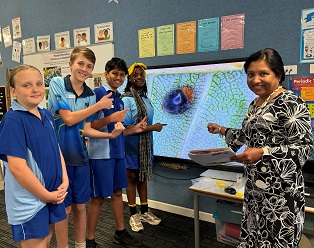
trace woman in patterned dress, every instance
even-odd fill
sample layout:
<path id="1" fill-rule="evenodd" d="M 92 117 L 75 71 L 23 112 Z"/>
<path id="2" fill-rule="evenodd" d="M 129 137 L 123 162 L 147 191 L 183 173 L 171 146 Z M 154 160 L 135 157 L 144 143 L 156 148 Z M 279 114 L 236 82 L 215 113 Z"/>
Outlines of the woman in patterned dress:
<path id="1" fill-rule="evenodd" d="M 239 248 L 249 247 L 290 248 L 298 247 L 303 230 L 305 201 L 304 196 L 304 181 L 301 169 L 313 151 L 313 137 L 309 112 L 306 103 L 299 97 L 291 91 L 284 89 L 281 85 L 285 77 L 283 63 L 281 57 L 274 49 L 267 48 L 251 55 L 244 64 L 244 68 L 247 75 L 247 83 L 249 88 L 258 96 L 250 105 L 241 129 L 226 128 L 214 123 L 208 123 L 207 128 L 210 133 L 224 135 L 227 145 L 236 151 L 245 144 L 246 150 L 242 153 L 235 156 L 230 160 L 243 163 L 245 167 L 246 186 L 242 214 L 241 235 Z"/>

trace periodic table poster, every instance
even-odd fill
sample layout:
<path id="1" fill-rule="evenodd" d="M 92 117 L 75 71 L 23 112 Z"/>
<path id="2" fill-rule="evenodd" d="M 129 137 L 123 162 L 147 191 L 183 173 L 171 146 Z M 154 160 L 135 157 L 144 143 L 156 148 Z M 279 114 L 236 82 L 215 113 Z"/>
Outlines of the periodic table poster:
<path id="1" fill-rule="evenodd" d="M 309 113 L 310 111 L 312 129 L 314 132 L 314 78 L 293 78 L 291 82 L 291 89 L 297 94 L 304 100 L 305 100 L 309 108 Z"/>

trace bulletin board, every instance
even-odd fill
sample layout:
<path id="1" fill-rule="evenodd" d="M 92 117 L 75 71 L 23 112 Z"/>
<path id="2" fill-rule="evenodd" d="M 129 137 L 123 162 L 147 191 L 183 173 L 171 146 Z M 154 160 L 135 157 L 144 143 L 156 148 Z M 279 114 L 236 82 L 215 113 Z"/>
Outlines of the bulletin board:
<path id="1" fill-rule="evenodd" d="M 47 103 L 49 90 L 49 84 L 52 78 L 58 76 L 64 77 L 69 74 L 71 74 L 69 66 L 70 55 L 73 49 L 73 48 L 69 49 L 66 49 L 51 51 L 25 55 L 23 58 L 23 63 L 31 65 L 37 68 L 42 72 L 45 84 L 46 89 L 45 96 L 43 100 L 39 105 L 43 107 L 47 107 Z M 103 75 L 104 71 L 105 64 L 114 57 L 114 44 L 111 42 L 87 46 L 89 48 L 95 53 L 96 58 L 96 62 L 92 74 Z M 93 84 L 93 79 L 89 77 L 89 79 L 85 81 L 89 87 L 94 88 L 90 86 Z"/>
<path id="2" fill-rule="evenodd" d="M 109 61 L 113 56 L 114 58 L 114 44 L 110 42 L 108 43 L 103 43 L 99 45 L 93 45 L 87 46 L 95 53 L 96 59 L 96 63 L 94 68 L 93 73 L 103 73 L 104 71 L 104 67 L 107 61 Z M 68 53 L 69 55 L 73 49 L 74 48 L 70 49 L 67 49 L 59 50 L 44 52 L 33 54 L 25 55 L 23 58 L 23 62 L 24 64 L 28 64 L 34 66 L 40 70 L 41 71 L 43 71 L 44 65 L 44 56 L 56 54 L 64 54 Z"/>

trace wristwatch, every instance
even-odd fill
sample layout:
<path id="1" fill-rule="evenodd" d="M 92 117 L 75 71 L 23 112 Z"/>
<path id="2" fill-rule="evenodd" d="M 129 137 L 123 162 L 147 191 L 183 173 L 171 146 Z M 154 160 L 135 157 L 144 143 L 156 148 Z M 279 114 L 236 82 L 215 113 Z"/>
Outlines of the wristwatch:
<path id="1" fill-rule="evenodd" d="M 265 162 L 269 162 L 270 160 L 270 147 L 267 146 L 262 148 L 263 150 L 262 161 Z"/>

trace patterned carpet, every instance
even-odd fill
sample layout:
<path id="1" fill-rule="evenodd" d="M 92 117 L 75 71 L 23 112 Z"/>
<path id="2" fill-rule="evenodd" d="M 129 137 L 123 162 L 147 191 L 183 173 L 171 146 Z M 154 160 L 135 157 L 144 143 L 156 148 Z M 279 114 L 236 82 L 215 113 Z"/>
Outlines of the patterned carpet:
<path id="1" fill-rule="evenodd" d="M 194 220 L 191 218 L 170 213 L 158 210 L 151 210 L 159 217 L 163 220 L 158 226 L 152 226 L 147 223 L 143 223 L 145 230 L 141 233 L 135 233 L 131 231 L 128 223 L 129 213 L 127 205 L 126 203 L 124 210 L 126 227 L 128 231 L 132 232 L 135 236 L 141 240 L 142 248 L 194 248 Z M 96 235 L 96 240 L 102 248 L 116 248 L 123 247 L 112 243 L 112 240 L 115 228 L 111 210 L 110 199 L 106 199 L 101 211 L 101 216 L 99 220 Z M 20 247 L 18 243 L 13 242 L 10 228 L 7 222 L 4 206 L 4 196 L 3 191 L 0 191 L 0 248 L 11 248 Z M 211 223 L 200 221 L 200 247 L 203 248 L 207 247 L 214 248 L 230 248 L 231 246 L 217 242 L 216 235 L 215 225 Z M 70 235 L 70 248 L 74 248 L 72 219 L 70 221 L 69 231 Z M 57 247 L 55 237 L 52 237 L 51 247 L 55 248 Z"/>

